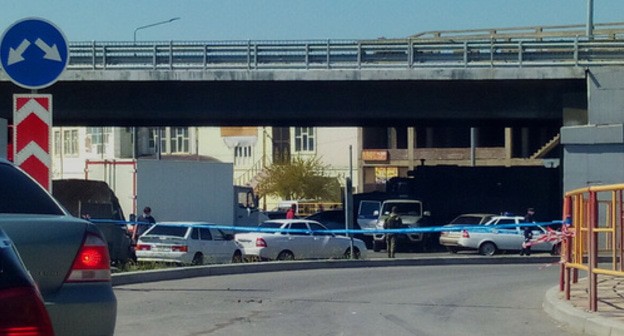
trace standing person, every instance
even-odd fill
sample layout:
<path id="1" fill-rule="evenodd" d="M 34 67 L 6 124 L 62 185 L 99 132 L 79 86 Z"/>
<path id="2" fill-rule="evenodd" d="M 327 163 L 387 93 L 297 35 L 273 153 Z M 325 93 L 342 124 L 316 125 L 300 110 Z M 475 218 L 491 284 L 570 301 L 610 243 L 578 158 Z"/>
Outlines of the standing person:
<path id="1" fill-rule="evenodd" d="M 296 218 L 295 213 L 296 215 L 296 209 L 297 205 L 293 203 L 290 208 L 287 212 L 286 215 L 286 219 L 294 219 Z"/>
<path id="2" fill-rule="evenodd" d="M 520 253 L 521 256 L 525 255 L 530 256 L 531 250 L 530 241 L 532 240 L 533 236 L 532 228 L 529 226 L 524 226 L 523 231 L 524 241 L 522 245 L 522 249 Z M 528 208 L 524 220 L 525 223 L 533 223 L 534 221 L 533 217 L 535 212 L 533 208 Z"/>
<path id="3" fill-rule="evenodd" d="M 136 243 L 140 235 L 141 235 L 154 224 L 157 223 L 155 219 L 151 214 L 151 208 L 147 205 L 143 210 L 143 214 L 138 217 L 134 232 L 133 233 L 133 242 Z"/>
<path id="4" fill-rule="evenodd" d="M 384 221 L 383 229 L 397 229 L 402 227 L 402 220 L 398 214 L 398 210 L 397 206 L 393 206 L 390 215 Z M 389 258 L 395 258 L 396 242 L 397 237 L 396 233 L 386 233 L 386 247 Z"/>

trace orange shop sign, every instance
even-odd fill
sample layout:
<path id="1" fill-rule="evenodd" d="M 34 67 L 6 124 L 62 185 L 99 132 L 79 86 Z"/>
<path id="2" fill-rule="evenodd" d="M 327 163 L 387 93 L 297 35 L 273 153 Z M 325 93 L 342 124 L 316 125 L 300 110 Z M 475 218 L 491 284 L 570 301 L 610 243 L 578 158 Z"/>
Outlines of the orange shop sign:
<path id="1" fill-rule="evenodd" d="M 387 161 L 388 159 L 388 151 L 386 150 L 363 150 L 362 155 L 362 159 L 365 161 Z"/>

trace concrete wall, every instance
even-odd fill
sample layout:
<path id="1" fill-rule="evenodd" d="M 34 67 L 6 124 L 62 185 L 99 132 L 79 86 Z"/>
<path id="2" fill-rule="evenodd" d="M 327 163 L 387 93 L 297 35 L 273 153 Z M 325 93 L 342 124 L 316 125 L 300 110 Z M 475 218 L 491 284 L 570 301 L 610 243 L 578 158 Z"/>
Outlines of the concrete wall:
<path id="1" fill-rule="evenodd" d="M 561 131 L 561 142 L 564 147 L 564 192 L 591 185 L 600 185 L 624 182 L 624 80 L 624 71 L 618 68 L 600 68 L 587 70 L 588 102 L 587 123 L 583 125 L 577 125 L 573 122 L 567 122 L 564 118 L 564 126 Z M 575 117 L 577 121 L 583 119 L 576 109 Z"/>

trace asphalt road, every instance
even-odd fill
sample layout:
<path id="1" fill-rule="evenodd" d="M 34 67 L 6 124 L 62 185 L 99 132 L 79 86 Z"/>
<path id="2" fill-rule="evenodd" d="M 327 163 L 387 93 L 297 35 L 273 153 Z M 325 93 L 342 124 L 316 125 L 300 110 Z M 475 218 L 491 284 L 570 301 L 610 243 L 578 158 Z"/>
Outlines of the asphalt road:
<path id="1" fill-rule="evenodd" d="M 116 335 L 382 335 L 510 335 L 546 335 L 550 336 L 573 335 L 545 314 L 541 307 L 545 292 L 557 284 L 558 268 L 544 265 L 467 265 L 463 266 L 420 266 L 296 271 L 218 276 L 120 286 L 114 288 L 119 302 Z"/>

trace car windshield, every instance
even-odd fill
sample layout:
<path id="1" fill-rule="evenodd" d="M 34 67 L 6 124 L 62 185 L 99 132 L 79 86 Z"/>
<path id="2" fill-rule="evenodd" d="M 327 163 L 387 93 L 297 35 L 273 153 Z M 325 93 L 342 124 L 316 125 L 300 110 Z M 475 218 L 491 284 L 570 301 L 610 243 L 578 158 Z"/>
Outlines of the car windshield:
<path id="1" fill-rule="evenodd" d="M 157 225 L 152 227 L 150 231 L 146 232 L 145 236 L 154 235 L 167 236 L 180 237 L 184 237 L 189 227 L 179 226 L 161 225 Z"/>
<path id="2" fill-rule="evenodd" d="M 397 211 L 399 215 L 420 216 L 422 213 L 421 203 L 413 202 L 408 203 L 386 203 L 383 205 L 382 214 L 389 214 L 393 207 L 397 206 Z"/>
<path id="3" fill-rule="evenodd" d="M 61 207 L 54 201 L 52 197 L 48 194 L 24 173 L 12 166 L 7 164 L 0 164 L 0 213 L 7 214 L 38 214 L 61 215 L 65 214 Z"/>

